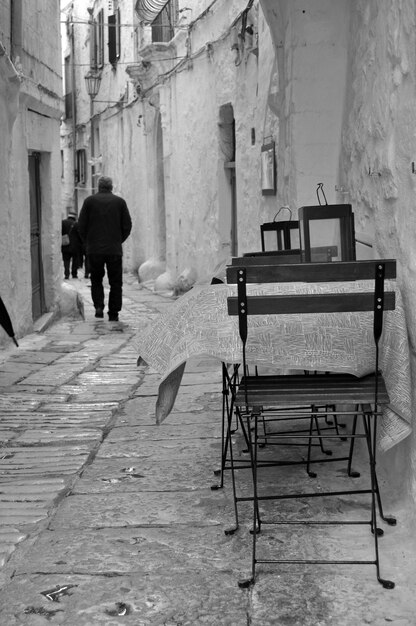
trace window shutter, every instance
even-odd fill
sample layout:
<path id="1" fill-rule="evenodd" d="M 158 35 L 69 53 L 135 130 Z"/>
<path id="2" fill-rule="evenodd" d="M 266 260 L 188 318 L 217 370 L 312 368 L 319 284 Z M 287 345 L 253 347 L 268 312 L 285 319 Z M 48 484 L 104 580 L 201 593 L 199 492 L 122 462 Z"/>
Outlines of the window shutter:
<path id="1" fill-rule="evenodd" d="M 109 61 L 112 65 L 117 62 L 117 48 L 116 25 L 116 15 L 108 15 L 108 41 Z"/>

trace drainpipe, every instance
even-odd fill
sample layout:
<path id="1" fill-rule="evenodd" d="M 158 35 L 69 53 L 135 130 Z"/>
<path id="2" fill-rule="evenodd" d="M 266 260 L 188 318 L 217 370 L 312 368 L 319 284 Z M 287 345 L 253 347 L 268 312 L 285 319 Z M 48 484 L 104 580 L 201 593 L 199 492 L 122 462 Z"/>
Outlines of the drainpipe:
<path id="1" fill-rule="evenodd" d="M 77 215 L 78 213 L 78 191 L 77 187 L 78 183 L 77 160 L 77 139 L 76 130 L 77 122 L 76 115 L 77 117 L 76 102 L 76 85 L 75 62 L 75 42 L 74 25 L 72 22 L 71 27 L 71 66 L 72 88 L 71 95 L 72 117 L 72 146 L 73 168 L 73 192 L 74 210 Z M 72 20 L 72 13 L 71 18 Z"/>

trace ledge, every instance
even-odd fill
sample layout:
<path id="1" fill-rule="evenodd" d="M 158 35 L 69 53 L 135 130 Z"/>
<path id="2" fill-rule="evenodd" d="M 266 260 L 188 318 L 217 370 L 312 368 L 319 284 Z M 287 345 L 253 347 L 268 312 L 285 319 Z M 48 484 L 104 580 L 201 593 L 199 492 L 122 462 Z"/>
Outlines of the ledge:
<path id="1" fill-rule="evenodd" d="M 158 84 L 163 79 L 163 75 L 170 71 L 173 66 L 174 57 L 176 56 L 176 46 L 172 43 L 153 43 L 145 46 L 139 50 L 140 61 L 127 66 L 126 71 L 133 82 L 137 93 L 145 91 Z"/>

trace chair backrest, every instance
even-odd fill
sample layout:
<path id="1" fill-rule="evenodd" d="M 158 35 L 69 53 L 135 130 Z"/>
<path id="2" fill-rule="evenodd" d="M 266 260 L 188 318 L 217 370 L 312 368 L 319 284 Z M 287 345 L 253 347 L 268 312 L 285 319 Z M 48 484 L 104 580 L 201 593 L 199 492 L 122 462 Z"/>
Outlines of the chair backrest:
<path id="1" fill-rule="evenodd" d="M 289 220 L 285 221 L 279 221 L 267 222 L 260 225 L 262 251 L 267 251 L 265 233 L 274 232 L 276 239 L 276 246 L 273 250 L 289 250 L 295 248 L 292 244 L 292 235 L 296 236 L 296 247 L 299 247 L 299 222 L 294 220 Z"/>
<path id="2" fill-rule="evenodd" d="M 239 319 L 239 330 L 243 345 L 243 367 L 245 372 L 246 359 L 245 350 L 248 328 L 247 317 L 251 315 L 322 313 L 373 311 L 373 327 L 376 350 L 376 358 L 375 371 L 378 372 L 378 345 L 382 330 L 384 310 L 393 310 L 395 306 L 395 291 L 384 292 L 384 279 L 396 279 L 396 260 L 383 260 L 319 263 L 308 263 L 281 265 L 265 265 L 227 266 L 227 284 L 237 284 L 237 297 L 228 297 L 227 302 L 229 315 L 237 315 Z M 246 283 L 341 282 L 353 282 L 359 280 L 374 280 L 374 286 L 368 293 L 352 289 L 345 293 L 334 292 L 328 293 L 311 293 L 283 295 L 247 295 Z"/>

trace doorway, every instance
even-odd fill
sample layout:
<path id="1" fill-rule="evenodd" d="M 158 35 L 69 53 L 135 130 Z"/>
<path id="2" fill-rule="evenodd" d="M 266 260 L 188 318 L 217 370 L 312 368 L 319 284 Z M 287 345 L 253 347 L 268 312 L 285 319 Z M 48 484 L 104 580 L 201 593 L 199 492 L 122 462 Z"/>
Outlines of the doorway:
<path id="1" fill-rule="evenodd" d="M 233 107 L 229 102 L 221 106 L 219 110 L 219 143 L 223 161 L 223 173 L 219 172 L 220 176 L 219 186 L 221 199 L 220 204 L 219 227 L 220 226 L 222 254 L 226 251 L 232 256 L 237 256 L 238 252 L 237 229 L 237 198 L 236 179 L 235 156 L 236 149 L 235 126 Z"/>
<path id="2" fill-rule="evenodd" d="M 163 140 L 163 132 L 161 120 L 160 110 L 157 115 L 156 123 L 155 146 L 156 165 L 155 172 L 155 200 L 156 204 L 155 209 L 155 249 L 158 261 L 166 262 L 166 216 L 165 193 L 165 180 L 164 163 Z"/>
<path id="3" fill-rule="evenodd" d="M 31 263 L 32 297 L 32 316 L 34 322 L 45 312 L 45 301 L 42 258 L 41 223 L 41 195 L 40 172 L 40 162 L 41 156 L 39 152 L 34 152 L 29 155 L 29 187 L 30 209 L 30 241 Z"/>

